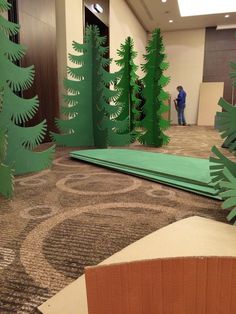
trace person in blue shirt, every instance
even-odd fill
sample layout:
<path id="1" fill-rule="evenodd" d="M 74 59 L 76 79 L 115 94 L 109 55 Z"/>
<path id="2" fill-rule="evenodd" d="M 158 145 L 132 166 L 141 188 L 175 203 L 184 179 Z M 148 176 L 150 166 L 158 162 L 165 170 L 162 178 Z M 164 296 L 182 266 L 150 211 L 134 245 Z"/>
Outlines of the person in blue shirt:
<path id="1" fill-rule="evenodd" d="M 178 124 L 181 125 L 186 125 L 186 122 L 184 112 L 186 104 L 186 93 L 183 88 L 182 86 L 178 86 L 177 89 L 178 93 L 179 91 L 177 98 L 175 100 L 176 108 L 178 115 Z"/>

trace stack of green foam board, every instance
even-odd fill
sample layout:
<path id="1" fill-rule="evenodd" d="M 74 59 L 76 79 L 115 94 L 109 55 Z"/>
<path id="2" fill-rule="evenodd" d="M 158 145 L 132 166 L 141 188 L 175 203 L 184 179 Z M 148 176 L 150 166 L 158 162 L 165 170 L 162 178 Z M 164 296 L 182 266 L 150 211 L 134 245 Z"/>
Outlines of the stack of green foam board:
<path id="1" fill-rule="evenodd" d="M 120 172 L 126 173 L 153 181 L 158 182 L 195 193 L 217 199 L 221 199 L 211 180 L 209 168 L 209 160 L 207 159 L 178 156 L 169 154 L 156 153 L 136 150 L 124 149 L 93 149 L 91 150 L 83 150 L 71 152 L 70 157 L 98 165 L 99 166 L 110 168 Z"/>

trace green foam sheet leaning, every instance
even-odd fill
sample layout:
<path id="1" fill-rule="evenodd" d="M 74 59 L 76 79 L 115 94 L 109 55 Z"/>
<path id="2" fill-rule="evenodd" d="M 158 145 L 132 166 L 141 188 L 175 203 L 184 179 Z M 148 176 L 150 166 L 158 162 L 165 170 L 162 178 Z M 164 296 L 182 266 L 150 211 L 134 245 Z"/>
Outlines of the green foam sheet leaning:
<path id="1" fill-rule="evenodd" d="M 211 182 L 211 178 L 209 170 L 209 161 L 206 159 L 178 156 L 174 155 L 141 151 L 125 149 L 95 149 L 91 150 L 75 151 L 70 153 L 70 157 L 81 160 L 126 173 L 147 179 L 176 187 L 185 190 L 217 199 L 221 199 Z"/>

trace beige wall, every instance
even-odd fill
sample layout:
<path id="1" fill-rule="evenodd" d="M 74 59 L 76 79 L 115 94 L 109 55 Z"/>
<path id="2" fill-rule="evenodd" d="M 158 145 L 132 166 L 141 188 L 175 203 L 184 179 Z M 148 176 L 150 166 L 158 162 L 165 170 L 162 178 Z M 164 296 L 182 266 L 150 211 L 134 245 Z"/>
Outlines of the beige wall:
<path id="1" fill-rule="evenodd" d="M 147 34 L 130 9 L 124 0 L 110 0 L 110 57 L 115 60 L 120 58 L 117 55 L 117 51 L 120 47 L 120 44 L 124 42 L 125 38 L 129 36 L 134 39 L 134 47 L 138 54 L 137 59 L 136 57 L 135 62 L 138 66 L 144 62 L 143 57 L 144 52 L 145 54 L 145 49 L 147 42 Z M 116 71 L 118 68 L 113 60 L 111 67 L 111 71 Z M 136 74 L 142 77 L 143 75 L 140 67 Z"/>
<path id="2" fill-rule="evenodd" d="M 62 94 L 64 93 L 63 84 L 63 80 L 66 76 L 66 68 L 69 63 L 68 57 L 68 53 L 72 52 L 72 41 L 83 42 L 83 0 L 56 0 L 56 16 L 57 38 L 57 47 L 58 69 L 59 88 L 59 92 L 61 103 L 62 101 Z"/>
<path id="3" fill-rule="evenodd" d="M 170 66 L 167 73 L 171 78 L 171 82 L 166 89 L 170 92 L 172 97 L 171 112 L 171 117 L 172 123 L 177 123 L 177 115 L 173 104 L 173 100 L 177 95 L 176 87 L 181 84 L 187 93 L 186 110 L 185 109 L 187 123 L 193 124 L 197 123 L 199 93 L 200 83 L 202 82 L 204 57 L 205 33 L 205 29 L 199 29 L 195 30 L 190 30 L 167 32 L 163 33 L 163 37 Z"/>

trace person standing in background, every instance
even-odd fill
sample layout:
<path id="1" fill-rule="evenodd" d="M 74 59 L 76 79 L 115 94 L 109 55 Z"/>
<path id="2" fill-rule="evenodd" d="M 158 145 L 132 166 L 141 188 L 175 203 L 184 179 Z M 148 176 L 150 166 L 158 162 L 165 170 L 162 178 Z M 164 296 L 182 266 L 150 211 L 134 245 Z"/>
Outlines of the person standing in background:
<path id="1" fill-rule="evenodd" d="M 186 93 L 183 88 L 182 86 L 178 86 L 177 89 L 177 90 L 179 93 L 176 99 L 174 100 L 176 108 L 178 115 L 178 124 L 181 125 L 186 126 L 186 122 L 184 112 L 186 104 Z"/>

